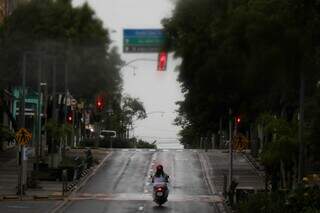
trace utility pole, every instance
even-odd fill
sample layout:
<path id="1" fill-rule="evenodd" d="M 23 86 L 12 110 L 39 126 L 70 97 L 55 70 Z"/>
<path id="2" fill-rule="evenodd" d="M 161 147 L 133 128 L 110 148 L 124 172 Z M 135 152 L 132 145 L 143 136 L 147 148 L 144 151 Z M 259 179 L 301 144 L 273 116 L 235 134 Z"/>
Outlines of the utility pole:
<path id="1" fill-rule="evenodd" d="M 232 182 L 233 176 L 233 156 L 232 139 L 232 111 L 230 107 L 229 110 L 229 176 L 228 185 L 230 189 L 230 187 Z"/>
<path id="2" fill-rule="evenodd" d="M 299 102 L 300 107 L 299 120 L 299 143 L 299 152 L 298 171 L 298 183 L 301 183 L 304 173 L 304 147 L 303 134 L 304 116 L 304 102 L 305 84 L 304 73 L 302 70 L 300 73 L 300 95 Z"/>
<path id="3" fill-rule="evenodd" d="M 52 119 L 55 123 L 57 121 L 56 108 L 56 57 L 53 57 L 52 77 Z M 55 136 L 51 135 L 51 167 L 55 166 L 54 165 L 54 137 Z"/>
<path id="4" fill-rule="evenodd" d="M 43 110 L 44 126 L 48 123 L 47 122 L 48 114 L 47 116 L 48 100 L 48 81 L 46 78 L 46 82 L 42 83 L 41 86 L 44 86 L 43 97 L 42 95 Z M 44 156 L 43 155 L 43 146 L 42 141 L 41 139 L 40 153 L 40 157 Z M 44 137 L 46 140 L 47 142 L 47 131 L 44 131 Z"/>
<path id="5" fill-rule="evenodd" d="M 25 99 L 26 93 L 25 95 L 26 85 L 26 65 L 27 57 L 26 53 L 23 54 L 22 65 L 22 93 L 20 97 L 20 103 L 21 103 L 19 107 L 20 115 L 20 128 L 24 128 L 25 126 Z M 24 159 L 25 161 L 24 145 L 20 145 L 19 148 L 19 169 L 18 188 L 18 193 L 20 196 L 20 200 L 22 200 L 22 197 L 24 193 L 25 176 Z"/>
<path id="6" fill-rule="evenodd" d="M 36 165 L 36 171 L 40 170 L 39 169 L 39 161 L 41 138 L 41 93 L 41 80 L 42 74 L 41 76 L 42 70 L 42 61 L 40 53 L 38 56 L 38 93 L 37 114 L 37 124 L 38 128 L 36 144 Z"/>
<path id="7" fill-rule="evenodd" d="M 68 67 L 69 69 L 68 64 L 68 55 L 66 56 L 65 69 L 65 84 L 64 82 L 65 89 L 64 87 L 65 91 L 65 98 L 64 109 L 64 113 L 65 121 L 63 122 L 66 122 L 67 110 L 67 102 L 69 97 L 68 84 Z M 66 136 L 66 138 L 65 142 L 64 147 L 68 144 L 68 136 Z M 63 153 L 65 151 L 64 149 Z M 74 116 L 73 119 L 74 121 Z M 72 145 L 71 146 L 72 148 Z"/>

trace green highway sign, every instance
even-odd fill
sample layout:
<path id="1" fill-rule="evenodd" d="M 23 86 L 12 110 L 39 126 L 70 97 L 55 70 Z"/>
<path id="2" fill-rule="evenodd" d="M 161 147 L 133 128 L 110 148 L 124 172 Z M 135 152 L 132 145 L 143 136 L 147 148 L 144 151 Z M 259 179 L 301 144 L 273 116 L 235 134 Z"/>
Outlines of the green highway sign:
<path id="1" fill-rule="evenodd" d="M 123 34 L 123 52 L 126 53 L 158 53 L 161 49 L 163 46 L 165 40 L 163 31 L 159 29 L 124 29 Z"/>
<path id="2" fill-rule="evenodd" d="M 124 40 L 125 44 L 125 45 L 142 46 L 142 45 L 153 46 L 161 46 L 164 42 L 164 38 L 128 38 Z"/>

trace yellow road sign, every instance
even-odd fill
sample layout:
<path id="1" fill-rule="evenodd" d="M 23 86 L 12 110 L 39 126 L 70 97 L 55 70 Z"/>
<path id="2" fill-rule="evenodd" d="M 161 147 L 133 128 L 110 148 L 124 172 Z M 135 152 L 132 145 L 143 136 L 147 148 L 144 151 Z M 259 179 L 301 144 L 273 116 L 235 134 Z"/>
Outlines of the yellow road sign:
<path id="1" fill-rule="evenodd" d="M 234 135 L 233 144 L 233 148 L 236 150 L 241 151 L 248 148 L 249 142 L 249 140 L 242 134 L 240 133 L 235 136 Z"/>
<path id="2" fill-rule="evenodd" d="M 23 128 L 22 128 L 16 133 L 15 137 L 16 141 L 21 145 L 25 145 L 29 143 L 31 141 L 32 137 L 32 133 L 30 133 L 27 129 Z"/>

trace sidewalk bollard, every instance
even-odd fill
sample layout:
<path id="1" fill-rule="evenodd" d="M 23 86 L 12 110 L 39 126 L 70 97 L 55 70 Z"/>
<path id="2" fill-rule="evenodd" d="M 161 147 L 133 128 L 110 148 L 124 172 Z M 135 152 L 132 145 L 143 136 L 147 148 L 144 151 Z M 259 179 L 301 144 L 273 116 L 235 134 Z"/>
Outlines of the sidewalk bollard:
<path id="1" fill-rule="evenodd" d="M 65 194 L 67 187 L 67 170 L 63 170 L 62 173 L 62 196 L 65 196 Z"/>

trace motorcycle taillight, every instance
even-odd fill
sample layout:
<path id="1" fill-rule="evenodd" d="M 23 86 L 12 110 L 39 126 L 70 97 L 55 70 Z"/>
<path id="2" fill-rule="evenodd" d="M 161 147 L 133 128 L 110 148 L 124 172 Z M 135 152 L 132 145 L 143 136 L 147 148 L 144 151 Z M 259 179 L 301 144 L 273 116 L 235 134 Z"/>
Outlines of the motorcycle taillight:
<path id="1" fill-rule="evenodd" d="M 163 191 L 163 189 L 161 188 L 157 188 L 157 191 Z"/>

